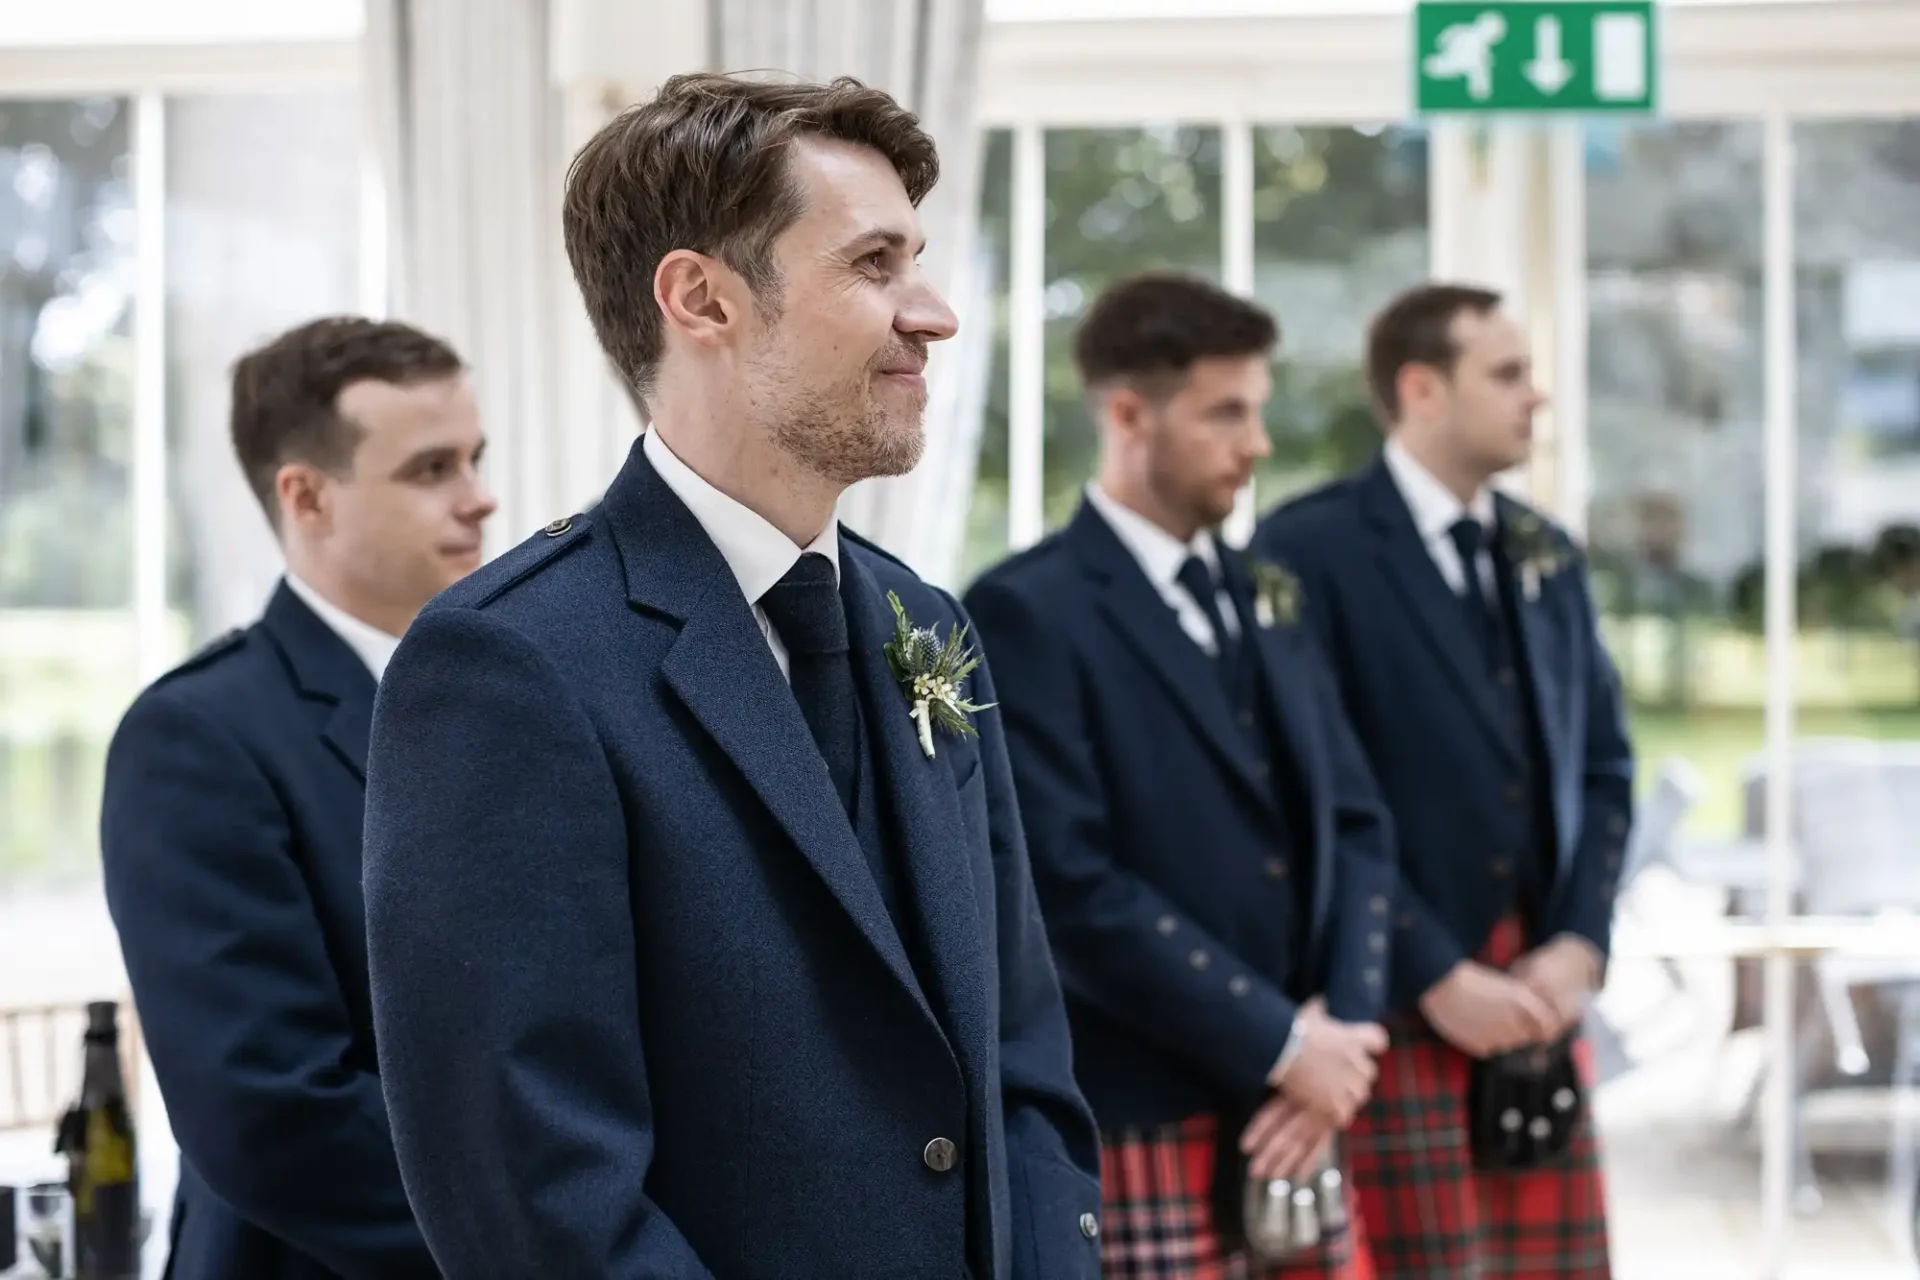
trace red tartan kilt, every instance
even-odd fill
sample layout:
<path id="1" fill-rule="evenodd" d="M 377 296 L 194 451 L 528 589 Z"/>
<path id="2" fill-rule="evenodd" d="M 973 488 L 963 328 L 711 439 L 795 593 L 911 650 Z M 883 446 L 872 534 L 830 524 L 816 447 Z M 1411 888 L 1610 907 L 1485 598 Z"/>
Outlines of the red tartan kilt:
<path id="1" fill-rule="evenodd" d="M 1380 1075 L 1368 1104 L 1347 1134 L 1347 1158 L 1369 1234 L 1369 1248 L 1379 1280 L 1607 1280 L 1611 1275 L 1604 1190 L 1591 1114 L 1584 1115 L 1570 1152 L 1556 1165 L 1519 1173 L 1484 1173 L 1472 1167 L 1467 1110 L 1470 1060 L 1415 1017 L 1391 1025 L 1393 1043 L 1380 1062 Z M 1525 938 L 1517 918 L 1498 924 L 1478 959 L 1492 967 L 1505 968 L 1521 955 Z M 1594 1062 L 1584 1038 L 1575 1045 L 1576 1062 L 1591 1089 Z"/>
<path id="2" fill-rule="evenodd" d="M 1217 1119 L 1204 1115 L 1161 1126 L 1102 1133 L 1103 1202 L 1101 1240 L 1103 1275 L 1108 1280 L 1374 1280 L 1358 1205 L 1352 1206 L 1353 1221 L 1348 1231 L 1320 1249 L 1276 1268 L 1253 1269 L 1244 1253 L 1223 1256 L 1212 1209 L 1212 1187 L 1216 1155 Z"/>

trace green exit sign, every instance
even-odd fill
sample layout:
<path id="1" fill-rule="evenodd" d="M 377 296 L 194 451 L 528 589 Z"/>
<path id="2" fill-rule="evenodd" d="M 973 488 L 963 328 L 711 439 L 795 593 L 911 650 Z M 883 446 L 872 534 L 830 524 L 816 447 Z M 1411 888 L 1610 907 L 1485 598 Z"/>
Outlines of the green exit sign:
<path id="1" fill-rule="evenodd" d="M 1649 0 L 1529 0 L 1480 4 L 1446 0 L 1422 0 L 1416 5 L 1414 51 L 1415 100 L 1419 113 L 1515 113 L 1648 114 L 1655 110 L 1658 67 L 1655 5 Z"/>

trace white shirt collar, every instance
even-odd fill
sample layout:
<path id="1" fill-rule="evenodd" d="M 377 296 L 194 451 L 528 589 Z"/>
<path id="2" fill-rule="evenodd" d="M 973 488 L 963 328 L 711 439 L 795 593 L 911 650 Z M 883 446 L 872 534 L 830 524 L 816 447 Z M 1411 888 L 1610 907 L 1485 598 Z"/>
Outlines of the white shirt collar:
<path id="1" fill-rule="evenodd" d="M 1087 499 L 1137 560 L 1150 583 L 1163 593 L 1176 583 L 1180 568 L 1190 556 L 1199 556 L 1217 581 L 1220 569 L 1217 551 L 1210 531 L 1203 529 L 1189 541 L 1183 542 L 1151 520 L 1107 495 L 1096 482 L 1086 486 Z"/>
<path id="2" fill-rule="evenodd" d="M 1383 450 L 1386 465 L 1410 511 L 1422 539 L 1428 541 L 1448 536 L 1449 529 L 1464 515 L 1470 515 L 1489 531 L 1495 528 L 1496 515 L 1492 489 L 1484 484 L 1469 503 L 1462 503 L 1454 493 L 1395 439 L 1389 437 Z"/>
<path id="3" fill-rule="evenodd" d="M 839 572 L 837 522 L 830 520 L 825 530 L 807 547 L 801 548 L 763 517 L 713 486 L 679 459 L 656 432 L 650 429 L 644 437 L 642 449 L 664 483 L 680 498 L 711 539 L 731 569 L 748 604 L 753 605 L 789 571 L 806 551 L 825 555 Z"/>
<path id="4" fill-rule="evenodd" d="M 361 658 L 377 682 L 383 677 L 384 671 L 400 642 L 400 638 L 391 635 L 353 616 L 326 599 L 315 589 L 289 571 L 285 576 L 289 588 L 304 603 Z"/>

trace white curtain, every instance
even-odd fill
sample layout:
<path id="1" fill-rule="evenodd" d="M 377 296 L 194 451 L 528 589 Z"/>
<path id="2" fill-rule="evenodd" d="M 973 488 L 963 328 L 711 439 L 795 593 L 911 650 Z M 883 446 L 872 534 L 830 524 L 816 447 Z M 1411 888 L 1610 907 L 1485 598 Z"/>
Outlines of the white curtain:
<path id="1" fill-rule="evenodd" d="M 857 485 L 842 502 L 843 521 L 901 556 L 929 579 L 950 584 L 957 570 L 973 474 L 990 341 L 989 301 L 973 248 L 978 206 L 980 135 L 977 120 L 978 55 L 984 19 L 982 0 L 710 0 L 714 66 L 723 71 L 777 71 L 817 80 L 847 73 L 888 92 L 919 115 L 939 146 L 943 177 L 920 211 L 930 245 L 923 262 L 961 316 L 961 337 L 936 347 L 930 371 L 928 449 L 912 475 Z"/>
<path id="2" fill-rule="evenodd" d="M 446 336 L 473 365 L 493 458 L 488 474 L 503 502 L 489 539 L 496 551 L 597 498 L 630 444 L 638 419 L 594 344 L 561 245 L 558 210 L 571 151 L 625 100 L 651 93 L 667 73 L 694 68 L 703 28 L 706 65 L 730 71 L 774 70 L 817 80 L 848 73 L 888 91 L 919 114 L 940 147 L 943 178 L 921 210 L 930 244 L 925 263 L 961 315 L 963 337 L 938 349 L 930 371 L 929 448 L 911 476 L 855 486 L 843 502 L 842 517 L 940 582 L 956 572 L 977 443 L 990 319 L 973 254 L 980 146 L 975 111 L 982 0 L 703 0 L 511 0 L 367 0 L 366 95 L 386 196 L 391 314 Z"/>
<path id="3" fill-rule="evenodd" d="M 627 441 L 613 439 L 608 373 L 573 349 L 584 319 L 565 261 L 558 220 L 565 164 L 563 92 L 552 83 L 549 0 L 368 0 L 365 86 L 385 197 L 390 315 L 446 337 L 471 365 L 489 444 L 488 477 L 502 504 L 489 529 L 489 550 L 497 552 L 597 498 Z"/>

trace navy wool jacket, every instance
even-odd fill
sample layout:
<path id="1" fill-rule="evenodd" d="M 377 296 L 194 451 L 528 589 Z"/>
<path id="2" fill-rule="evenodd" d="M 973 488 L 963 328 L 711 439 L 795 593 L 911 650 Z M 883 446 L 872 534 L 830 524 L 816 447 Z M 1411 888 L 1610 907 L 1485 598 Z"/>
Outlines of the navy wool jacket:
<path id="1" fill-rule="evenodd" d="M 109 747 L 101 819 L 104 885 L 146 1041 L 182 1158 L 168 1241 L 170 1280 L 401 1280 L 438 1275 L 402 1188 L 377 1070 L 361 888 L 364 772 L 375 682 L 364 662 L 282 582 L 259 623 L 216 642 L 144 691 L 126 714 Z"/>
<path id="2" fill-rule="evenodd" d="M 890 591 L 921 627 L 965 624 L 957 604 L 871 545 L 843 534 L 841 564 L 855 677 L 872 717 L 888 839 L 918 943 L 904 946 L 793 694 L 720 551 L 636 446 L 598 508 L 555 524 L 442 595 L 412 626 L 381 685 L 370 754 L 366 889 L 375 1022 L 401 1171 L 433 1253 L 453 1280 L 514 1276 L 835 1280 L 868 1277 L 1064 1280 L 1098 1275 L 1098 1149 L 1089 1111 L 1072 1078 L 1068 1028 L 1028 869 L 1000 712 L 977 715 L 977 739 L 940 731 L 929 759 L 882 652 L 893 631 Z M 973 702 L 998 700 L 987 666 L 967 681 Z"/>
<path id="3" fill-rule="evenodd" d="M 1251 705 L 1233 705 L 1211 657 L 1188 636 L 1131 553 L 1094 507 L 1085 503 L 1067 528 L 983 575 L 964 597 L 994 660 L 1036 878 L 1074 1024 L 1078 1076 L 1103 1127 L 1168 1123 L 1204 1113 L 1242 1112 L 1262 1100 L 1302 999 L 1321 995 L 1333 1016 L 1358 1023 L 1378 1019 L 1385 997 L 1395 880 L 1392 827 L 1315 643 L 1296 614 L 1253 611 L 1240 624 L 1263 677 Z M 1220 560 L 1238 599 L 1257 598 L 1251 569 L 1223 546 Z"/>
<path id="4" fill-rule="evenodd" d="M 1573 933 L 1608 955 L 1615 896 L 1632 816 L 1633 764 L 1618 675 L 1600 639 L 1583 556 L 1562 528 L 1503 494 L 1496 501 L 1519 649 L 1514 666 L 1490 673 L 1461 603 L 1437 568 L 1383 459 L 1355 475 L 1284 505 L 1262 519 L 1252 547 L 1295 568 L 1315 606 L 1307 615 L 1337 675 L 1342 696 L 1395 818 L 1403 880 L 1395 932 L 1395 1006 L 1406 1011 L 1458 962 L 1476 954 L 1499 919 L 1526 905 L 1535 942 Z M 1544 823 L 1529 821 L 1534 787 L 1543 791 Z M 1507 694 L 1522 682 L 1529 695 L 1517 715 Z"/>

